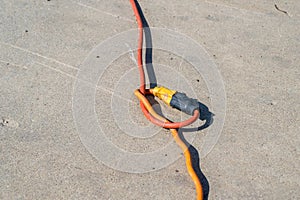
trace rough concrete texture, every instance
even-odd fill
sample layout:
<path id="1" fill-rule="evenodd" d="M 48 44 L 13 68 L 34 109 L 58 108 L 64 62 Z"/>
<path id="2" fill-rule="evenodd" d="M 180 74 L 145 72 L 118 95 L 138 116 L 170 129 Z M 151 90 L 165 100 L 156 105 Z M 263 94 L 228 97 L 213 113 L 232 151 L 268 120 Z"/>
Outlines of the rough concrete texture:
<path id="1" fill-rule="evenodd" d="M 73 119 L 72 108 L 73 87 L 79 67 L 90 51 L 98 44 L 110 36 L 137 27 L 129 1 L 77 0 L 68 1 L 56 0 L 0 0 L 0 7 L 0 124 L 0 199 L 7 199 L 195 199 L 194 185 L 186 171 L 184 157 L 161 170 L 140 174 L 135 174 L 117 171 L 104 165 L 87 151 L 80 139 Z M 220 138 L 210 154 L 201 159 L 201 168 L 210 184 L 209 199 L 300 199 L 300 166 L 299 155 L 300 139 L 299 135 L 300 123 L 299 111 L 300 107 L 300 5 L 299 1 L 235 0 L 213 0 L 207 1 L 187 0 L 183 1 L 175 0 L 153 1 L 139 1 L 150 26 L 168 28 L 185 34 L 202 45 L 217 65 L 225 83 L 227 105 L 225 123 Z M 130 151 L 151 151 L 172 139 L 167 130 L 160 130 L 153 140 L 133 139 L 125 135 L 116 128 L 116 122 L 108 116 L 101 120 L 109 139 L 121 147 Z M 167 66 L 176 66 L 181 63 L 183 67 L 181 74 L 186 77 L 200 98 L 201 102 L 211 109 L 208 91 L 200 75 L 195 75 L 189 66 L 179 58 L 162 51 L 154 50 L 152 59 Z M 113 63 L 99 82 L 100 86 L 113 90 L 123 73 L 134 64 L 128 53 Z M 99 116 L 111 101 L 111 94 L 105 90 L 98 89 L 96 96 L 96 111 Z M 136 121 L 142 125 L 146 121 L 138 108 L 137 101 L 132 94 L 131 112 Z M 196 133 L 197 137 L 191 144 L 200 151 L 202 136 L 209 128 Z M 286 13 L 276 9 L 274 4 Z"/>

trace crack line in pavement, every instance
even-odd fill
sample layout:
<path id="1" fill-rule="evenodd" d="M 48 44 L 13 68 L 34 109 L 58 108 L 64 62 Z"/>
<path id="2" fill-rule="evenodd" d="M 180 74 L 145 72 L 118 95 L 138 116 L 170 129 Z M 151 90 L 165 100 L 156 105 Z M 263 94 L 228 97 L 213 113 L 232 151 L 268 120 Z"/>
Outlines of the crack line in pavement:
<path id="1" fill-rule="evenodd" d="M 220 3 L 216 3 L 209 1 L 205 0 L 204 2 L 207 2 L 205 3 L 210 4 L 218 6 L 225 7 L 238 10 L 246 12 L 254 13 L 262 15 L 266 15 L 266 13 L 261 12 L 248 9 L 236 7 L 231 5 L 222 4 Z"/>
<path id="2" fill-rule="evenodd" d="M 50 69 L 63 75 L 67 76 L 76 80 L 81 81 L 88 84 L 90 87 L 98 89 L 106 92 L 110 94 L 120 98 L 127 101 L 127 102 L 135 104 L 135 102 L 129 99 L 125 98 L 122 96 L 115 93 L 114 91 L 107 89 L 104 87 L 97 85 L 96 86 L 89 82 L 78 78 L 78 77 L 67 73 L 60 70 L 52 67 L 48 65 L 42 63 L 36 62 L 35 63 L 48 68 L 49 69 Z"/>
<path id="3" fill-rule="evenodd" d="M 18 46 L 13 45 L 8 43 L 2 42 L 0 42 L 0 44 L 1 44 L 12 47 L 13 48 L 21 50 L 31 54 L 45 59 L 48 60 L 61 64 L 69 68 L 73 69 L 78 70 L 78 68 L 68 64 L 62 62 L 52 58 L 44 56 L 38 53 L 28 50 Z"/>
<path id="4" fill-rule="evenodd" d="M 134 20 L 128 19 L 128 18 L 113 14 L 106 11 L 103 11 L 87 5 L 77 2 L 73 2 L 76 4 L 83 7 L 93 10 L 97 12 L 98 12 L 112 16 L 116 18 L 126 20 L 124 21 L 134 22 Z"/>
<path id="5" fill-rule="evenodd" d="M 9 65 L 19 67 L 23 69 L 28 69 L 27 66 L 21 65 L 16 64 L 8 61 L 0 60 L 0 62 L 6 64 L 8 66 Z"/>

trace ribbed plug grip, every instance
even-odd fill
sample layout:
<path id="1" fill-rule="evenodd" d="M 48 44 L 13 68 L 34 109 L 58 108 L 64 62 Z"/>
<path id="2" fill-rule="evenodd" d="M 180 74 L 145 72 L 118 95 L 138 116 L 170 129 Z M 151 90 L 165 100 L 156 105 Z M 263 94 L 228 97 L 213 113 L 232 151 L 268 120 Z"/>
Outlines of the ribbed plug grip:
<path id="1" fill-rule="evenodd" d="M 187 97 L 185 93 L 176 92 L 172 97 L 170 104 L 170 106 L 179 110 L 187 114 L 192 115 L 193 115 L 194 111 L 199 109 L 199 105 L 197 100 Z"/>

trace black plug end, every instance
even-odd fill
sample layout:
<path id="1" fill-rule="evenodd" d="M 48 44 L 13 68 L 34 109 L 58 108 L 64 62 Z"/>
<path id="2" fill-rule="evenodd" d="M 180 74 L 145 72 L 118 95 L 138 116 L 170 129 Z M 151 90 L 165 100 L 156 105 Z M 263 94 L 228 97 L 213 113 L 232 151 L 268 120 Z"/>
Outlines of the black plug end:
<path id="1" fill-rule="evenodd" d="M 179 110 L 189 115 L 193 115 L 193 114 L 195 110 L 199 110 L 199 105 L 197 100 L 187 97 L 185 93 L 176 92 L 172 97 L 172 98 L 170 102 L 170 106 Z"/>

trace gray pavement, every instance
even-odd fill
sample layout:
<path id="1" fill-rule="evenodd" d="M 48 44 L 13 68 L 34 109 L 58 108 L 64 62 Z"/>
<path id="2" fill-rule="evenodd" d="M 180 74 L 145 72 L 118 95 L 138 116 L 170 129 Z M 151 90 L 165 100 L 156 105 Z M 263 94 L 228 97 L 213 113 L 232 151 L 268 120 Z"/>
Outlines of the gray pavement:
<path id="1" fill-rule="evenodd" d="M 195 199 L 195 191 L 193 183 L 187 173 L 183 155 L 170 164 L 146 173 L 131 173 L 113 168 L 101 162 L 83 143 L 73 115 L 74 91 L 78 74 L 85 60 L 93 49 L 107 38 L 137 27 L 129 1 L 77 0 L 68 1 L 58 0 L 0 0 L 0 178 L 0 199 Z M 169 28 L 186 35 L 201 45 L 205 50 L 210 60 L 216 63 L 223 80 L 226 93 L 226 115 L 219 139 L 208 155 L 202 155 L 205 137 L 218 121 L 213 122 L 211 126 L 198 132 L 184 134 L 195 136 L 191 143 L 199 152 L 201 168 L 209 183 L 209 199 L 300 199 L 300 171 L 300 118 L 299 114 L 300 104 L 300 3 L 296 1 L 237 0 L 183 1 L 175 0 L 153 1 L 139 0 L 150 27 Z M 173 139 L 168 131 L 151 126 L 156 134 L 148 138 L 136 138 L 122 130 L 122 122 L 116 120 L 114 115 L 110 113 L 115 89 L 124 92 L 124 104 L 118 106 L 130 109 L 128 117 L 136 124 L 142 127 L 149 124 L 140 111 L 132 89 L 138 85 L 138 77 L 133 54 L 130 50 L 136 48 L 136 44 L 129 43 L 128 52 L 112 62 L 99 80 L 95 96 L 95 111 L 103 131 L 109 140 L 120 148 L 130 152 L 144 153 L 154 151 Z M 210 92 L 201 74 L 197 73 L 191 65 L 179 56 L 154 47 L 153 56 L 153 65 L 159 83 L 176 87 L 181 90 L 186 89 L 185 83 L 191 87 L 199 101 L 218 117 L 212 104 Z M 162 110 L 175 120 L 179 112 L 173 111 L 162 105 Z M 129 85 L 126 91 L 119 88 L 125 84 L 124 78 Z M 183 77 L 178 87 L 178 77 Z M 86 121 L 88 127 L 90 119 L 81 119 Z M 187 50 L 184 58 L 190 55 Z M 171 68 L 168 72 L 163 66 Z"/>

